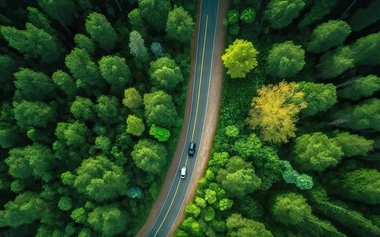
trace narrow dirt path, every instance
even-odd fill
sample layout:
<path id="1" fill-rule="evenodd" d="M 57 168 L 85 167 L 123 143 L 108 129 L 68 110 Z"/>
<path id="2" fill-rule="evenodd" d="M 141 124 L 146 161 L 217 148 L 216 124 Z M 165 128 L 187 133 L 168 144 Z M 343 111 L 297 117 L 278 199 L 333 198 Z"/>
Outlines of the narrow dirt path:
<path id="1" fill-rule="evenodd" d="M 221 101 L 222 85 L 224 74 L 224 70 L 221 58 L 224 51 L 225 38 L 226 34 L 226 28 L 222 23 L 230 4 L 230 0 L 220 0 L 219 5 L 218 19 L 216 33 L 212 66 L 211 79 L 209 93 L 207 112 L 207 116 L 205 122 L 202 140 L 202 147 L 199 147 L 196 168 L 191 179 L 186 198 L 176 219 L 168 235 L 172 237 L 174 233 L 183 220 L 184 216 L 184 207 L 191 201 L 195 194 L 199 179 L 202 177 L 206 169 L 209 157 L 211 151 L 213 138 L 215 134 L 217 125 Z M 198 24 L 201 1 L 198 1 L 197 12 L 196 18 L 197 22 L 195 32 L 192 37 L 191 44 L 192 51 L 191 54 L 191 71 L 189 84 L 187 92 L 186 109 L 184 122 L 176 151 L 171 165 L 166 175 L 163 187 L 158 198 L 151 211 L 148 220 L 136 236 L 137 237 L 144 237 L 148 236 L 150 230 L 159 214 L 161 208 L 164 202 L 174 176 L 177 174 L 177 168 L 180 160 L 186 133 L 187 126 L 187 122 L 189 118 L 193 84 L 197 43 L 198 33 Z"/>

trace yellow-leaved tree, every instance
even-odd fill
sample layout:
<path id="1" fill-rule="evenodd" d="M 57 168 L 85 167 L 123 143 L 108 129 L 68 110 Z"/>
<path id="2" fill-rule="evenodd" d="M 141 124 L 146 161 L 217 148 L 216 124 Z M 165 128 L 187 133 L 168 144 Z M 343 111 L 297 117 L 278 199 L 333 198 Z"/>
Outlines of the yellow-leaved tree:
<path id="1" fill-rule="evenodd" d="M 230 78 L 244 78 L 248 72 L 258 65 L 256 58 L 259 52 L 254 48 L 253 44 L 249 41 L 240 39 L 236 39 L 225 51 L 225 53 L 222 57 L 223 62 L 224 66 L 228 69 L 226 73 L 232 77 Z"/>
<path id="2" fill-rule="evenodd" d="M 251 108 L 247 122 L 252 129 L 258 129 L 262 140 L 275 143 L 288 142 L 288 138 L 295 137 L 296 128 L 295 123 L 299 117 L 297 116 L 301 109 L 306 108 L 307 104 L 303 100 L 304 93 L 298 91 L 298 84 L 293 82 L 289 83 L 283 81 L 276 85 L 268 85 L 258 90 L 258 97 L 254 97 L 251 104 Z"/>

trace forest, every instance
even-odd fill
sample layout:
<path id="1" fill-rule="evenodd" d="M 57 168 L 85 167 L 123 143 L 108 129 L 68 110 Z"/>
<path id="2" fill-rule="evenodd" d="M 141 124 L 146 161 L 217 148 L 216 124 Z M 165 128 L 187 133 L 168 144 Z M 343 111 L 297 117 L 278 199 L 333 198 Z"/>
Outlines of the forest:
<path id="1" fill-rule="evenodd" d="M 224 54 L 222 58 L 225 69 L 222 97 L 218 126 L 207 168 L 197 187 L 196 195 L 185 209 L 185 218 L 174 236 L 181 237 L 224 237 L 336 237 L 380 237 L 380 34 L 380 0 L 357 1 L 329 0 L 231 0 L 229 10 L 223 22 L 228 31 Z"/>
<path id="2" fill-rule="evenodd" d="M 62 237 L 77 236 L 82 237 L 135 236 L 144 224 L 159 193 L 176 148 L 183 121 L 188 80 L 190 75 L 190 40 L 195 27 L 196 0 L 54 0 L 20 1 L 2 0 L 0 4 L 0 204 L 0 237 Z"/>

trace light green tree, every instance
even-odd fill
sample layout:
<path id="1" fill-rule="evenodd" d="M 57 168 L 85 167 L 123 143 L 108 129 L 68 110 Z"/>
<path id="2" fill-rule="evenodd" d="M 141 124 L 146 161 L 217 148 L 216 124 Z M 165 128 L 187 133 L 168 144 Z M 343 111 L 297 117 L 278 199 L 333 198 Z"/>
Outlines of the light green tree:
<path id="1" fill-rule="evenodd" d="M 159 90 L 154 92 L 150 93 L 144 95 L 144 100 L 146 120 L 147 124 L 151 126 L 155 124 L 160 127 L 169 128 L 175 125 L 177 117 L 177 113 L 171 96 L 163 91 Z"/>
<path id="2" fill-rule="evenodd" d="M 253 23 L 254 20 L 256 15 L 256 11 L 251 7 L 249 7 L 245 9 L 241 12 L 240 16 L 240 20 L 245 23 Z"/>
<path id="3" fill-rule="evenodd" d="M 138 108 L 143 105 L 143 100 L 137 89 L 133 87 L 129 88 L 124 90 L 124 97 L 122 101 L 123 105 L 131 109 L 135 109 Z"/>
<path id="4" fill-rule="evenodd" d="M 228 69 L 227 73 L 233 78 L 243 78 L 254 68 L 258 65 L 257 59 L 256 58 L 259 52 L 255 49 L 252 43 L 246 40 L 237 39 L 225 50 L 225 54 L 222 57 L 223 62 L 224 66 Z"/>
<path id="5" fill-rule="evenodd" d="M 145 130 L 145 126 L 142 119 L 134 115 L 128 115 L 126 122 L 127 123 L 127 127 L 126 132 L 132 134 L 136 136 L 141 136 L 142 134 Z"/>
<path id="6" fill-rule="evenodd" d="M 305 52 L 300 45 L 296 45 L 291 41 L 286 41 L 286 42 L 274 45 L 269 52 L 267 62 L 268 62 L 267 67 L 267 73 L 274 77 L 278 77 L 282 78 L 294 76 L 298 72 L 304 67 L 305 63 Z"/>
<path id="7" fill-rule="evenodd" d="M 150 127 L 149 134 L 155 137 L 158 141 L 163 142 L 167 141 L 169 139 L 170 135 L 170 131 L 167 129 L 159 127 L 154 124 Z"/>
<path id="8" fill-rule="evenodd" d="M 253 236 L 268 237 L 273 237 L 273 234 L 268 230 L 266 228 L 264 224 L 260 222 L 242 217 L 242 215 L 240 214 L 235 213 L 233 214 L 227 218 L 226 222 L 226 226 L 228 230 L 228 235 L 226 236 L 235 237 L 249 237 Z"/>

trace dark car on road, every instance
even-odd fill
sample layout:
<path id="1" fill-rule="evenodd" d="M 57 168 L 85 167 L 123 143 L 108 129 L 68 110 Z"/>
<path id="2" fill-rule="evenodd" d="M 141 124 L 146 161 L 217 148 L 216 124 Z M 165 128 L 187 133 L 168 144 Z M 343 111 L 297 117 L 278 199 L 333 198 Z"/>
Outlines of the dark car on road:
<path id="1" fill-rule="evenodd" d="M 189 148 L 188 152 L 189 156 L 193 156 L 195 154 L 196 144 L 193 142 L 191 142 L 189 146 Z"/>

